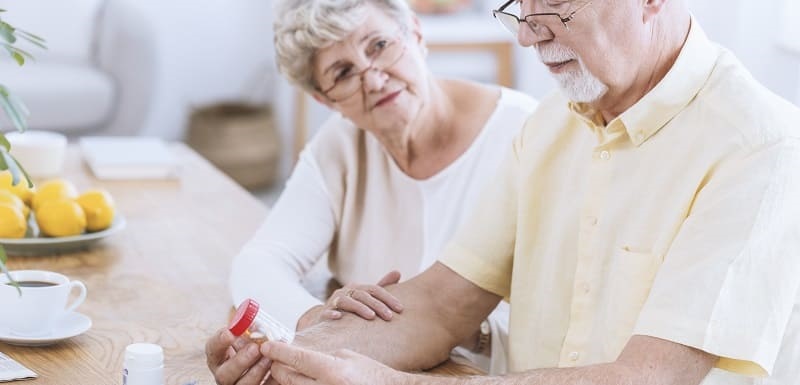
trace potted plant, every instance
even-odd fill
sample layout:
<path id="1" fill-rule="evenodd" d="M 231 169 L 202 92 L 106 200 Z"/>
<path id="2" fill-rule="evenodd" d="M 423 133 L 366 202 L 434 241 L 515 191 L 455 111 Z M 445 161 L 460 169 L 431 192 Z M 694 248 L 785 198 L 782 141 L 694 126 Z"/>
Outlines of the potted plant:
<path id="1" fill-rule="evenodd" d="M 46 50 L 44 39 L 28 32 L 16 28 L 2 20 L 4 9 L 0 9 L 0 45 L 18 65 L 23 66 L 26 60 L 32 60 L 33 56 L 16 45 L 21 39 Z M 29 113 L 22 101 L 13 95 L 4 85 L 0 84 L 0 106 L 17 131 L 24 132 L 27 127 L 27 117 Z M 9 170 L 12 176 L 12 186 L 21 183 L 27 183 L 29 187 L 33 187 L 31 180 L 23 168 L 13 157 L 10 153 L 11 146 L 4 133 L 0 131 L 0 171 Z M 0 271 L 8 276 L 12 283 L 17 284 L 10 276 L 6 266 L 7 256 L 1 244 L 0 247 Z"/>

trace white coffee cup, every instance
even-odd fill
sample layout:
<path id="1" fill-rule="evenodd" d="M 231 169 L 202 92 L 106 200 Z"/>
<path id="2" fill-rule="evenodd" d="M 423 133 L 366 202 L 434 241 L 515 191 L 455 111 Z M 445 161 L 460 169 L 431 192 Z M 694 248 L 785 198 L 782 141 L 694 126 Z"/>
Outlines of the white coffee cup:
<path id="1" fill-rule="evenodd" d="M 62 172 L 67 144 L 67 138 L 62 134 L 55 132 L 30 130 L 22 133 L 16 132 L 9 132 L 6 136 L 11 145 L 11 153 L 28 173 L 31 177 L 44 178 L 59 176 Z"/>
<path id="2" fill-rule="evenodd" d="M 45 336 L 51 333 L 57 323 L 67 314 L 73 311 L 85 300 L 87 291 L 85 285 L 80 281 L 72 280 L 61 274 L 49 271 L 39 270 L 18 270 L 10 272 L 12 278 L 20 284 L 21 295 L 17 288 L 9 284 L 10 280 L 5 274 L 0 274 L 0 308 L 3 312 L 0 316 L 0 327 L 16 335 L 28 337 L 34 337 Z M 78 296 L 71 304 L 67 304 L 70 294 L 74 288 L 78 288 Z"/>

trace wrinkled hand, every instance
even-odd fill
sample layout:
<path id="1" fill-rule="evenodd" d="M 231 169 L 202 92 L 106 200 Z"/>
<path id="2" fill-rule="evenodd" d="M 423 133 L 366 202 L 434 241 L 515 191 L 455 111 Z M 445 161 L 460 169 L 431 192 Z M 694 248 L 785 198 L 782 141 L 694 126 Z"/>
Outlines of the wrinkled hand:
<path id="1" fill-rule="evenodd" d="M 364 319 L 373 320 L 377 316 L 386 321 L 392 320 L 393 312 L 402 313 L 403 307 L 399 300 L 388 292 L 384 287 L 399 282 L 401 274 L 397 271 L 392 271 L 385 276 L 375 285 L 363 285 L 349 284 L 335 291 L 323 306 L 319 316 L 320 320 L 333 320 L 340 319 L 344 312 L 354 313 Z"/>
<path id="2" fill-rule="evenodd" d="M 347 350 L 340 350 L 330 354 L 321 353 L 293 345 L 277 342 L 268 342 L 261 345 L 261 353 L 273 362 L 270 377 L 265 385 L 287 384 L 300 385 L 312 384 L 335 385 L 379 385 L 402 384 L 407 374 L 397 371 L 357 353 Z"/>
<path id="3" fill-rule="evenodd" d="M 244 336 L 236 337 L 226 328 L 222 328 L 207 340 L 205 349 L 207 364 L 213 374 L 217 384 L 222 385 L 260 385 L 267 373 L 271 363 L 268 359 L 263 357 L 259 351 L 259 345 Z"/>

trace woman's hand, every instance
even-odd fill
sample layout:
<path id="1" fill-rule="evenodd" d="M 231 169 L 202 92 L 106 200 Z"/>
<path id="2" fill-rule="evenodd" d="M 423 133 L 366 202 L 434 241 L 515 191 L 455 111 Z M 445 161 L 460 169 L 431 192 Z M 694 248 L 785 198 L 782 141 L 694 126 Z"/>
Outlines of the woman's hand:
<path id="1" fill-rule="evenodd" d="M 384 287 L 390 285 L 398 283 L 401 275 L 398 271 L 391 271 L 375 285 L 363 285 L 349 284 L 335 291 L 325 303 L 311 308 L 299 319 L 296 327 L 298 331 L 302 330 L 315 324 L 327 320 L 336 320 L 342 318 L 344 312 L 354 313 L 364 319 L 373 320 L 377 316 L 386 321 L 391 320 L 393 312 L 400 313 L 404 309 L 399 300 L 388 292 Z"/>
<path id="2" fill-rule="evenodd" d="M 399 300 L 388 292 L 384 287 L 390 285 L 398 283 L 401 275 L 398 271 L 391 271 L 375 285 L 360 285 L 348 284 L 333 293 L 325 304 L 320 315 L 321 319 L 333 320 L 340 319 L 344 312 L 354 313 L 364 319 L 373 320 L 377 316 L 386 321 L 391 320 L 393 312 L 402 313 L 403 307 Z"/>

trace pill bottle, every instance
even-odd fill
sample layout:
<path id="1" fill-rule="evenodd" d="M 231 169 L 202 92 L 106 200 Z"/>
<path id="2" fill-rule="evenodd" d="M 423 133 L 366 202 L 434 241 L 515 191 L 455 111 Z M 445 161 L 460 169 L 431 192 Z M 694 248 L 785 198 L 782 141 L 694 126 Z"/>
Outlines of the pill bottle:
<path id="1" fill-rule="evenodd" d="M 294 338 L 294 332 L 266 313 L 254 299 L 245 299 L 239 306 L 234 316 L 229 325 L 229 330 L 237 337 L 243 334 L 247 335 L 256 342 L 261 343 L 265 341 L 279 341 L 287 343 L 291 343 Z"/>
<path id="2" fill-rule="evenodd" d="M 163 365 L 164 357 L 163 350 L 161 346 L 149 343 L 135 343 L 127 346 L 125 350 L 123 369 L 123 385 L 164 385 Z"/>

